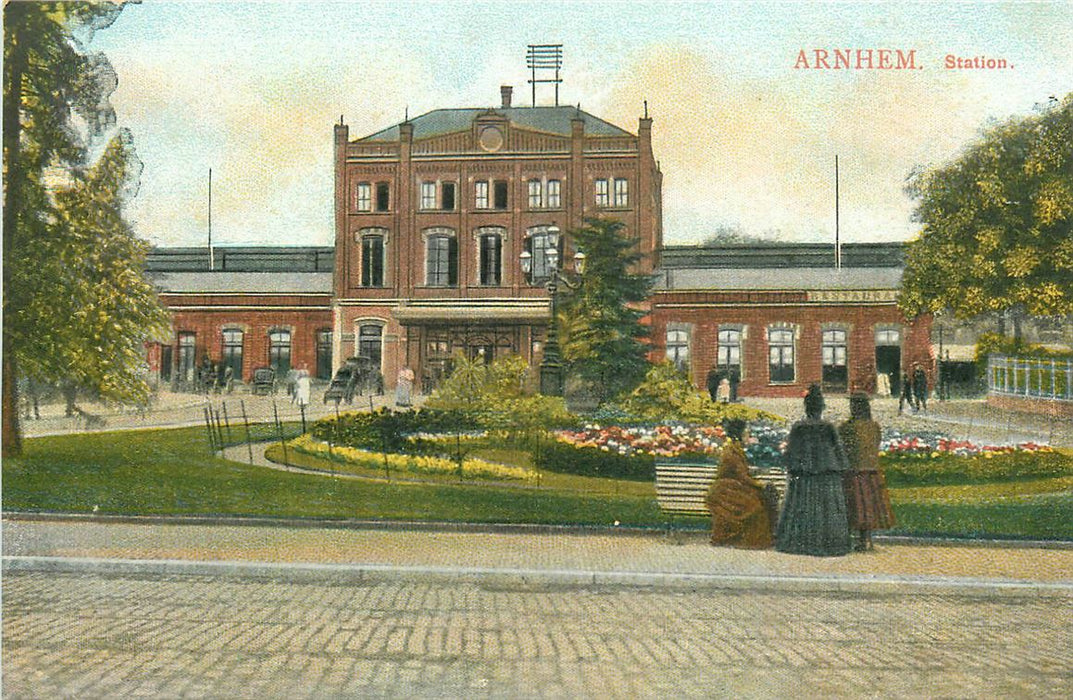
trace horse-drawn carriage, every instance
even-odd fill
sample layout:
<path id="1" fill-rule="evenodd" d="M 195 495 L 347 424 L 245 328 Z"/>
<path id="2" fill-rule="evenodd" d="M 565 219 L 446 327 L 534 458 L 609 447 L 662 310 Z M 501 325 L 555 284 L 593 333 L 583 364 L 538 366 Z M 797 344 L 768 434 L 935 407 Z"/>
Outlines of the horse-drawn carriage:
<path id="1" fill-rule="evenodd" d="M 344 401 L 348 404 L 352 404 L 355 395 L 363 394 L 367 389 L 374 389 L 376 380 L 379 375 L 377 364 L 372 358 L 361 356 L 347 358 L 344 363 L 337 371 L 324 395 L 324 404 L 333 401 L 337 404 Z"/>

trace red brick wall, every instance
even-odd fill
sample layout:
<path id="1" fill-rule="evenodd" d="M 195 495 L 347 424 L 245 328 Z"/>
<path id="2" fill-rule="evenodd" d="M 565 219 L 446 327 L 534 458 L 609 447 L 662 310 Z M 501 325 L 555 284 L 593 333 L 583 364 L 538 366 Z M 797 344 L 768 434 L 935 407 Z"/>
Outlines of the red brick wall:
<path id="1" fill-rule="evenodd" d="M 320 330 L 332 328 L 332 314 L 328 304 L 329 296 L 307 297 L 254 298 L 255 307 L 235 303 L 237 297 L 211 296 L 201 301 L 212 301 L 214 307 L 185 308 L 176 304 L 191 305 L 191 298 L 163 295 L 163 299 L 172 311 L 173 345 L 177 344 L 179 332 L 194 332 L 196 336 L 196 357 L 199 365 L 205 356 L 215 362 L 222 358 L 222 330 L 226 328 L 238 328 L 244 331 L 243 344 L 243 381 L 250 381 L 254 369 L 269 365 L 269 330 L 286 329 L 291 331 L 291 364 L 296 368 L 304 366 L 312 372 L 316 365 L 316 332 Z M 150 362 L 155 361 L 159 370 L 159 347 L 150 352 Z M 177 361 L 178 349 L 173 351 L 173 362 Z"/>
<path id="2" fill-rule="evenodd" d="M 929 335 L 931 323 L 930 317 L 922 317 L 912 322 L 906 321 L 894 305 L 810 304 L 789 302 L 783 293 L 776 293 L 768 302 L 778 306 L 761 306 L 762 293 L 749 293 L 749 299 L 726 300 L 727 306 L 699 307 L 707 295 L 703 293 L 657 294 L 653 300 L 651 361 L 657 362 L 665 359 L 665 343 L 667 324 L 672 322 L 692 324 L 690 347 L 690 376 L 696 387 L 705 388 L 708 370 L 717 362 L 718 331 L 721 324 L 740 324 L 747 327 L 742 345 L 743 376 L 739 391 L 740 395 L 777 397 L 798 396 L 813 382 L 820 382 L 822 375 L 821 352 L 822 330 L 837 327 L 847 329 L 848 381 L 850 390 L 875 391 L 875 348 L 874 335 L 876 325 L 900 326 L 902 333 L 901 355 L 903 367 L 910 368 L 914 362 L 920 362 L 933 380 L 934 372 Z M 788 384 L 773 384 L 769 382 L 767 327 L 777 323 L 793 324 L 795 331 L 795 380 Z M 667 308 L 667 302 L 687 303 L 683 307 Z"/>

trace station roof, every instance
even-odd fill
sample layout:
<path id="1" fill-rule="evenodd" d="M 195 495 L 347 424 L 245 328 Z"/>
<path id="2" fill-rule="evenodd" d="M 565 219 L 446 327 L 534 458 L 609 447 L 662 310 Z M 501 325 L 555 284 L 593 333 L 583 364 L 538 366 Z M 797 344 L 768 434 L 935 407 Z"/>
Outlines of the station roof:
<path id="1" fill-rule="evenodd" d="M 584 122 L 584 132 L 586 136 L 634 136 L 628 132 L 606 121 L 573 106 L 538 106 L 530 107 L 437 109 L 409 120 L 413 124 L 415 140 L 468 130 L 476 117 L 483 115 L 500 115 L 507 118 L 511 123 L 530 129 L 565 136 L 571 136 L 571 120 L 579 115 Z M 397 142 L 399 138 L 399 125 L 395 125 L 359 139 L 358 142 Z"/>
<path id="2" fill-rule="evenodd" d="M 333 275 L 329 272 L 151 272 L 147 274 L 160 293 L 223 294 L 332 294 Z"/>

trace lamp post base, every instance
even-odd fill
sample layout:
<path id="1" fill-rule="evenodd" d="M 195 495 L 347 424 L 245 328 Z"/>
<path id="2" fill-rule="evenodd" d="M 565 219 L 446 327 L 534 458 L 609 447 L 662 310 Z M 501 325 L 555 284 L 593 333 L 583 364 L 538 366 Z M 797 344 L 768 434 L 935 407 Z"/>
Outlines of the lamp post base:
<path id="1" fill-rule="evenodd" d="M 541 363 L 540 370 L 540 393 L 544 395 L 553 396 L 563 396 L 563 387 L 562 366 L 557 362 L 546 361 Z"/>

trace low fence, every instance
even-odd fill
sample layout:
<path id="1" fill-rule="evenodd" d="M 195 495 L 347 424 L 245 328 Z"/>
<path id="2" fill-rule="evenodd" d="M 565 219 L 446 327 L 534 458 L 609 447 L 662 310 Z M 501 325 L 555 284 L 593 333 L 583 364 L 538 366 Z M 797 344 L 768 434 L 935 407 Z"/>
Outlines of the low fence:
<path id="1" fill-rule="evenodd" d="M 215 454 L 226 448 L 246 444 L 250 463 L 254 462 L 253 451 L 253 444 L 277 441 L 281 443 L 286 453 L 286 441 L 299 436 L 308 430 L 304 406 L 299 406 L 299 416 L 282 416 L 274 401 L 271 422 L 251 421 L 243 399 L 231 401 L 222 401 L 217 404 L 208 401 L 203 409 L 203 418 L 210 451 Z"/>
<path id="2" fill-rule="evenodd" d="M 988 359 L 988 368 L 987 377 L 989 394 L 1066 401 L 1073 401 L 1073 360 L 1037 358 L 1013 357 L 1002 355 L 991 355 Z"/>

